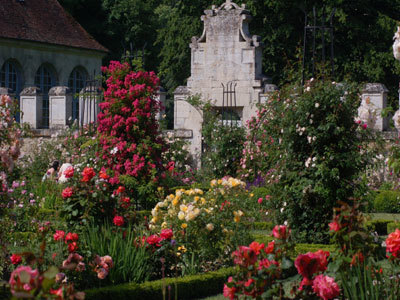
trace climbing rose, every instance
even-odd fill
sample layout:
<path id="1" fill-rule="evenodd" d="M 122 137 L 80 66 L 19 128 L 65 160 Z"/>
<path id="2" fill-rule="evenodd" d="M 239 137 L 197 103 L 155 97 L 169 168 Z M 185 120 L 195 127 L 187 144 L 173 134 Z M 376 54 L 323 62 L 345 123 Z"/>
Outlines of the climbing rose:
<path id="1" fill-rule="evenodd" d="M 327 276 L 321 274 L 321 275 L 316 276 L 313 282 L 313 287 L 312 285 L 313 290 L 318 296 L 324 300 L 327 300 L 335 298 L 339 296 L 340 294 L 340 289 L 338 285 L 334 280 L 334 278 Z"/>
<path id="2" fill-rule="evenodd" d="M 17 255 L 18 254 L 14 254 L 9 258 L 11 259 L 11 263 L 15 265 L 16 265 L 22 262 L 22 260 L 21 256 Z"/>
<path id="3" fill-rule="evenodd" d="M 64 239 L 65 233 L 64 231 L 60 230 L 56 230 L 56 232 L 53 236 L 54 240 L 56 241 Z"/>
<path id="4" fill-rule="evenodd" d="M 395 230 L 395 231 L 390 234 L 386 240 L 386 251 L 392 254 L 394 257 L 399 258 L 400 258 L 400 230 L 398 229 Z"/>
<path id="5" fill-rule="evenodd" d="M 121 216 L 115 216 L 113 219 L 113 221 L 114 225 L 119 226 L 123 226 L 124 224 L 124 218 Z"/>
<path id="6" fill-rule="evenodd" d="M 66 187 L 62 192 L 62 197 L 64 198 L 68 198 L 72 196 L 73 194 L 73 189 L 70 187 Z"/>
<path id="7" fill-rule="evenodd" d="M 82 173 L 82 177 L 84 177 L 80 180 L 83 182 L 87 182 L 91 180 L 95 175 L 95 173 L 93 169 L 94 168 L 85 167 Z"/>

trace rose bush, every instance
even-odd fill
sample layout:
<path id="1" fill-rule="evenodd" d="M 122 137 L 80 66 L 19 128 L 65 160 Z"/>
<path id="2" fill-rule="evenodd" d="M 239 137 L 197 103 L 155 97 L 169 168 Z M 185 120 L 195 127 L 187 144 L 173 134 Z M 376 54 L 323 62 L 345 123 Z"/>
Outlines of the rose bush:
<path id="1" fill-rule="evenodd" d="M 246 240 L 245 227 L 241 224 L 244 213 L 237 198 L 244 189 L 245 183 L 231 177 L 227 177 L 220 180 L 215 180 L 211 181 L 211 190 L 204 192 L 203 190 L 194 188 L 186 190 L 180 189 L 166 197 L 164 201 L 158 202 L 152 211 L 152 218 L 150 221 L 150 228 L 155 230 L 171 228 L 175 233 L 175 239 L 178 244 L 183 244 L 187 250 L 187 255 L 195 253 L 203 267 L 205 262 L 214 260 L 216 265 L 221 264 L 226 258 L 226 253 L 237 246 L 241 241 Z"/>

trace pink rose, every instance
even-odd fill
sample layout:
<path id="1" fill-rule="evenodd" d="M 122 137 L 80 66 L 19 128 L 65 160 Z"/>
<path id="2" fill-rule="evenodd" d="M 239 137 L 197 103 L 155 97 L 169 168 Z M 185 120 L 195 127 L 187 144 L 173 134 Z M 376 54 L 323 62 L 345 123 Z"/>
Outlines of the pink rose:
<path id="1" fill-rule="evenodd" d="M 321 274 L 315 277 L 313 283 L 313 287 L 312 285 L 313 290 L 318 296 L 324 300 L 327 300 L 335 298 L 339 296 L 340 294 L 340 289 L 338 285 L 334 280 L 334 278 L 327 276 Z"/>
<path id="2" fill-rule="evenodd" d="M 14 254 L 12 256 L 11 254 L 10 260 L 11 258 L 11 263 L 15 265 L 16 265 L 22 262 L 22 257 L 20 255 Z"/>
<path id="3" fill-rule="evenodd" d="M 73 194 L 73 189 L 70 187 L 66 187 L 62 192 L 62 197 L 64 198 L 68 198 L 72 196 Z"/>
<path id="4" fill-rule="evenodd" d="M 160 235 L 161 238 L 164 239 L 171 239 L 173 237 L 173 233 L 172 229 L 162 229 Z"/>

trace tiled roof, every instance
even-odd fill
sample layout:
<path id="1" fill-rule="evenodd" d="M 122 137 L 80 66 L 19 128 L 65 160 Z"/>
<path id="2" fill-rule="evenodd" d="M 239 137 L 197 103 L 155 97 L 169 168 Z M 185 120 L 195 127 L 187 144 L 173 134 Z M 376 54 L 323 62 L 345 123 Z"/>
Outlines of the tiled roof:
<path id="1" fill-rule="evenodd" d="M 83 29 L 63 8 L 56 0 L 0 0 L 0 37 L 7 38 L 31 41 L 88 49 L 106 52 L 109 51 L 100 44 Z"/>

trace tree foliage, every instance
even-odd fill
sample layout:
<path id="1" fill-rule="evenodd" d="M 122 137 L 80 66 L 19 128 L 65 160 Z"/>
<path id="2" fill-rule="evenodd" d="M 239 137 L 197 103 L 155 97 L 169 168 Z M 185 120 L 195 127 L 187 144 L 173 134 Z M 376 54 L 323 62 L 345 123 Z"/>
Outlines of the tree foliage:
<path id="1" fill-rule="evenodd" d="M 359 82 L 383 82 L 393 93 L 397 88 L 398 77 L 400 67 L 393 57 L 391 51 L 392 39 L 396 24 L 400 14 L 400 1 L 376 0 L 356 0 L 352 1 L 334 0 L 246 0 L 245 2 L 253 17 L 250 27 L 251 33 L 261 36 L 264 44 L 263 55 L 263 70 L 265 74 L 271 76 L 274 82 L 280 85 L 285 83 L 292 66 L 301 59 L 300 54 L 303 43 L 304 27 L 304 10 L 310 13 L 315 5 L 319 21 L 324 10 L 327 16 L 336 7 L 336 12 L 334 17 L 335 81 L 346 79 Z M 205 0 L 195 1 L 173 0 L 148 1 L 140 0 L 60 0 L 61 4 L 76 18 L 89 33 L 111 50 L 110 57 L 120 57 L 124 50 L 121 41 L 129 46 L 129 42 L 133 42 L 134 48 L 140 50 L 147 41 L 145 68 L 157 71 L 162 79 L 162 85 L 171 91 L 177 86 L 183 84 L 190 75 L 190 53 L 189 44 L 192 36 L 202 34 L 202 24 L 200 17 L 212 4 L 220 5 L 224 0 Z"/>

